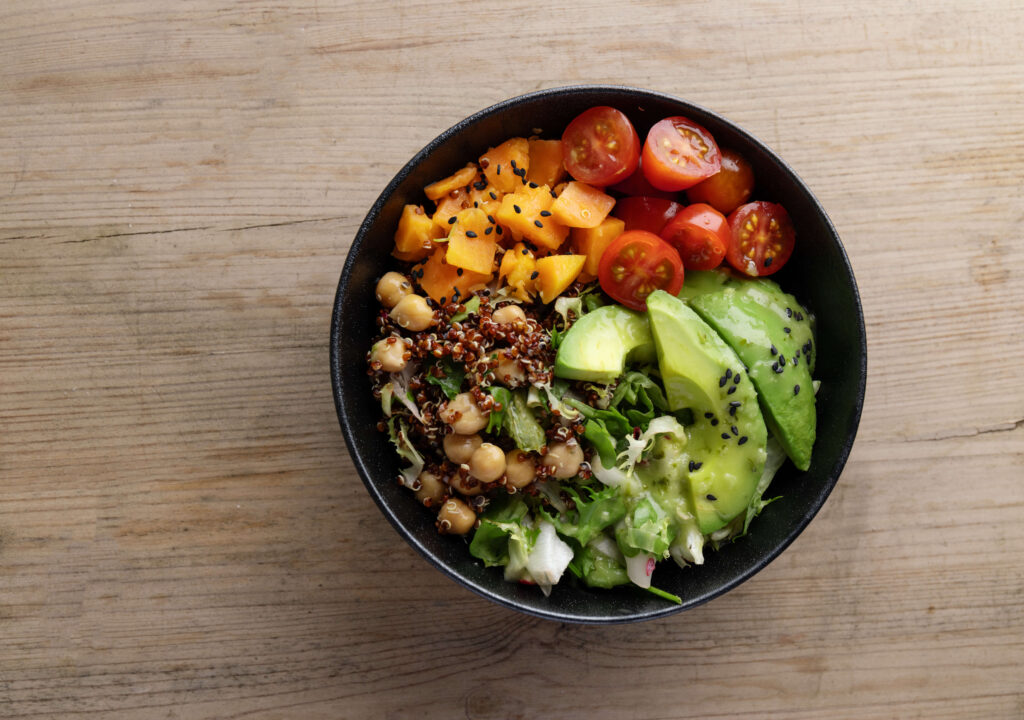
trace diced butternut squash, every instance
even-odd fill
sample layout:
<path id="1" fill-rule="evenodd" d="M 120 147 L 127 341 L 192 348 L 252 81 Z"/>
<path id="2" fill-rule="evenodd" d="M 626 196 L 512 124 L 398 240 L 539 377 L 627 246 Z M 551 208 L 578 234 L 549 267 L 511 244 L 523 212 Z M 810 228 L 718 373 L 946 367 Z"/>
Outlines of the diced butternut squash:
<path id="1" fill-rule="evenodd" d="M 511 194 L 505 195 L 496 217 L 499 223 L 509 228 L 516 236 L 521 237 L 550 250 L 557 250 L 567 237 L 569 231 L 568 227 L 553 218 L 549 209 L 554 201 L 548 186 L 543 185 L 533 188 L 525 184 Z"/>
<path id="2" fill-rule="evenodd" d="M 454 217 L 462 210 L 473 205 L 464 187 L 460 187 L 453 190 L 438 200 L 432 219 L 435 225 L 442 229 L 443 235 L 447 235 L 450 230 L 451 224 L 449 220 Z"/>
<path id="3" fill-rule="evenodd" d="M 408 204 L 403 209 L 394 238 L 396 256 L 407 261 L 422 259 L 429 253 L 433 246 L 433 240 L 444 237 L 444 233 L 436 226 L 421 206 Z"/>
<path id="4" fill-rule="evenodd" d="M 468 271 L 450 264 L 445 261 L 447 249 L 443 243 L 435 248 L 427 259 L 413 268 L 412 276 L 427 295 L 437 302 L 444 303 L 455 299 L 467 297 L 473 289 L 484 286 L 491 280 L 491 274 L 482 274 Z"/>
<path id="5" fill-rule="evenodd" d="M 504 280 L 510 288 L 512 288 L 516 297 L 524 301 L 530 301 L 536 291 L 534 274 L 536 269 L 536 261 L 532 252 L 522 243 L 517 243 L 513 248 L 506 250 L 502 258 L 499 271 L 499 280 Z"/>
<path id="6" fill-rule="evenodd" d="M 547 185 L 552 188 L 563 179 L 567 174 L 563 164 L 562 145 L 561 140 L 549 140 L 533 139 L 528 141 L 529 153 L 529 164 L 526 179 L 539 185 Z"/>
<path id="7" fill-rule="evenodd" d="M 545 303 L 550 303 L 567 288 L 577 278 L 584 266 L 587 256 L 579 255 L 552 255 L 540 258 L 536 262 L 536 270 L 537 274 L 536 283 L 541 299 Z"/>
<path id="8" fill-rule="evenodd" d="M 491 275 L 497 244 L 494 238 L 493 231 L 494 226 L 488 221 L 487 215 L 482 209 L 470 208 L 459 212 L 448 238 L 447 263 L 477 273 Z"/>
<path id="9" fill-rule="evenodd" d="M 480 181 L 471 186 L 468 198 L 469 204 L 482 210 L 487 214 L 492 216 L 496 213 L 500 206 L 503 193 L 493 186 L 484 182 L 486 181 Z"/>
<path id="10" fill-rule="evenodd" d="M 584 272 L 593 276 L 597 275 L 601 257 L 605 250 L 625 229 L 625 221 L 608 215 L 596 228 L 575 228 L 571 229 L 572 246 L 575 252 L 586 256 L 586 262 L 584 266 Z"/>
<path id="11" fill-rule="evenodd" d="M 504 193 L 513 192 L 521 185 L 529 167 L 529 144 L 526 138 L 516 137 L 508 140 L 496 147 L 490 149 L 479 158 L 480 165 L 488 182 Z"/>
<path id="12" fill-rule="evenodd" d="M 615 199 L 602 191 L 587 184 L 572 180 L 553 203 L 550 209 L 553 217 L 560 222 L 570 227 L 587 228 L 597 227 L 608 215 L 615 204 Z"/>
<path id="13" fill-rule="evenodd" d="M 457 188 L 463 188 L 476 180 L 478 175 L 478 169 L 475 164 L 470 164 L 448 177 L 430 184 L 424 188 L 425 195 L 431 200 L 438 200 Z"/>

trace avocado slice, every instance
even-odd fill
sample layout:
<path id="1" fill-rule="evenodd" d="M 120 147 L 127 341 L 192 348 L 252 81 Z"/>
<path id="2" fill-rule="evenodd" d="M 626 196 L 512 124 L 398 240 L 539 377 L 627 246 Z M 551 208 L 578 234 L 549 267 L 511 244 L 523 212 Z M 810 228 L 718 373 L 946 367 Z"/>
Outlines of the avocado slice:
<path id="1" fill-rule="evenodd" d="M 606 305 L 585 314 L 572 325 L 562 340 L 557 353 L 554 372 L 557 377 L 608 384 L 623 375 L 627 361 L 652 362 L 656 359 L 653 340 L 646 315 L 618 305 Z"/>
<path id="2" fill-rule="evenodd" d="M 798 469 L 808 470 L 816 434 L 816 414 L 812 375 L 815 359 L 812 318 L 809 312 L 771 280 L 734 278 L 720 271 L 687 274 L 687 284 L 680 295 L 736 352 L 745 365 L 757 391 L 768 427 Z"/>
<path id="3" fill-rule="evenodd" d="M 740 359 L 730 346 L 681 299 L 659 290 L 647 297 L 647 311 L 668 403 L 672 410 L 692 408 L 695 422 L 688 429 L 687 452 L 690 500 L 701 532 L 710 533 L 720 529 L 746 510 L 757 487 L 766 459 L 767 431 L 754 388 Z"/>

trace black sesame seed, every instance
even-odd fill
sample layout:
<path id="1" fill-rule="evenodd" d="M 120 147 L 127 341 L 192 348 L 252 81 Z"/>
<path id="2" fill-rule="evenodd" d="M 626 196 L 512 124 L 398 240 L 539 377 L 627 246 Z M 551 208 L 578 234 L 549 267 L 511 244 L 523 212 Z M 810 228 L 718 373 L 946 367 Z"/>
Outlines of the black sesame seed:
<path id="1" fill-rule="evenodd" d="M 478 234 L 474 231 L 466 231 L 465 235 L 469 238 L 476 238 Z"/>
<path id="2" fill-rule="evenodd" d="M 735 385 L 731 385 L 728 390 L 727 393 L 728 394 L 732 394 L 735 392 L 736 388 L 736 386 Z"/>
<path id="3" fill-rule="evenodd" d="M 785 312 L 788 318 L 792 318 L 793 316 L 793 312 L 791 308 L 787 307 L 786 306 L 785 311 Z"/>
<path id="4" fill-rule="evenodd" d="M 771 256 L 765 258 L 764 263 L 763 263 L 766 268 L 771 266 L 773 259 Z"/>
<path id="5" fill-rule="evenodd" d="M 521 251 L 521 252 L 523 255 L 527 255 L 529 251 L 528 250 L 528 249 L 524 247 Z"/>
<path id="6" fill-rule="evenodd" d="M 538 214 L 542 217 L 547 217 L 551 215 L 551 212 L 547 210 L 543 210 Z"/>
<path id="7" fill-rule="evenodd" d="M 735 384 L 739 384 L 741 380 L 741 375 L 738 373 L 734 375 L 733 379 L 733 383 Z"/>
<path id="8" fill-rule="evenodd" d="M 799 394 L 800 390 L 800 388 L 799 384 L 795 384 L 793 390 L 793 394 L 795 395 Z"/>
<path id="9" fill-rule="evenodd" d="M 736 414 L 737 407 L 735 406 L 731 406 L 729 410 L 729 415 L 731 416 L 735 416 Z"/>
<path id="10" fill-rule="evenodd" d="M 727 369 L 724 376 L 727 380 L 728 379 L 732 377 L 733 372 L 731 368 L 727 368 Z"/>
<path id="11" fill-rule="evenodd" d="M 787 360 L 784 355 L 780 355 L 778 361 L 780 365 L 780 366 L 784 366 L 786 364 Z"/>
<path id="12" fill-rule="evenodd" d="M 783 328 L 784 332 L 788 334 L 791 333 L 791 328 L 787 326 Z"/>
<path id="13" fill-rule="evenodd" d="M 690 460 L 688 464 L 688 471 L 693 472 L 695 468 L 694 465 L 695 465 L 694 461 Z"/>
<path id="14" fill-rule="evenodd" d="M 513 207 L 514 211 L 518 214 L 522 212 L 521 208 L 517 205 L 514 204 Z"/>
<path id="15" fill-rule="evenodd" d="M 698 461 L 696 461 L 692 464 L 694 465 L 694 470 L 699 470 L 702 466 L 702 462 Z"/>
<path id="16" fill-rule="evenodd" d="M 486 235 L 490 235 L 494 229 L 494 227 L 493 226 L 489 226 L 485 229 L 484 234 Z"/>
<path id="17" fill-rule="evenodd" d="M 554 190 L 553 189 L 549 191 L 550 195 L 554 198 L 556 198 L 558 197 Z"/>
<path id="18" fill-rule="evenodd" d="M 533 224 L 539 228 L 541 228 L 543 227 L 543 223 L 539 220 L 535 220 Z"/>
<path id="19" fill-rule="evenodd" d="M 730 438 L 730 436 L 728 433 L 724 432 L 721 435 L 722 439 L 727 440 L 731 439 Z"/>
<path id="20" fill-rule="evenodd" d="M 801 321 L 805 320 L 804 319 L 804 315 L 802 313 L 798 312 L 795 315 L 796 320 Z"/>
<path id="21" fill-rule="evenodd" d="M 728 380 L 729 379 L 725 376 L 724 376 L 720 378 L 719 383 L 719 387 L 724 387 Z"/>
<path id="22" fill-rule="evenodd" d="M 773 344 L 770 348 L 770 353 L 773 357 L 774 356 L 778 354 L 778 350 L 777 349 Z"/>
<path id="23" fill-rule="evenodd" d="M 537 271 L 533 271 L 531 274 L 531 279 L 535 279 L 539 276 L 539 272 Z"/>
<path id="24" fill-rule="evenodd" d="M 771 365 L 773 371 L 778 372 L 779 370 L 779 365 L 778 360 Z"/>
<path id="25" fill-rule="evenodd" d="M 497 196 L 495 192 L 491 191 L 488 193 L 492 200 L 497 200 Z"/>
<path id="26" fill-rule="evenodd" d="M 719 420 L 717 418 L 713 418 L 710 423 L 712 426 L 716 426 L 719 424 Z"/>
<path id="27" fill-rule="evenodd" d="M 510 166 L 514 169 L 518 168 L 517 167 L 516 161 L 513 159 L 514 160 L 510 160 Z"/>
<path id="28" fill-rule="evenodd" d="M 488 222 L 492 224 L 495 224 L 495 220 L 492 215 L 488 214 L 487 217 Z"/>
<path id="29" fill-rule="evenodd" d="M 738 435 L 738 431 L 737 426 L 733 425 L 729 428 L 734 436 Z"/>
<path id="30" fill-rule="evenodd" d="M 780 366 L 773 366 L 773 371 L 774 369 L 775 373 L 780 374 L 783 372 L 784 368 Z"/>
<path id="31" fill-rule="evenodd" d="M 458 276 L 462 276 L 464 273 L 464 272 L 463 268 L 459 267 L 461 268 L 457 268 L 457 274 Z"/>
<path id="32" fill-rule="evenodd" d="M 709 419 L 715 416 L 714 415 L 712 412 L 705 412 L 704 415 L 704 417 Z"/>
<path id="33" fill-rule="evenodd" d="M 738 445 L 742 445 L 746 443 L 748 438 L 746 437 L 748 436 L 742 436 L 737 441 Z"/>
<path id="34" fill-rule="evenodd" d="M 529 181 L 529 187 L 532 189 L 536 189 L 539 187 L 537 183 L 531 181 L 530 183 Z"/>
<path id="35" fill-rule="evenodd" d="M 496 234 L 500 236 L 503 232 L 501 225 L 497 225 L 495 229 L 496 230 Z"/>
<path id="36" fill-rule="evenodd" d="M 792 364 L 797 367 L 799 358 L 798 356 L 794 356 L 792 359 Z"/>
<path id="37" fill-rule="evenodd" d="M 500 175 L 501 171 L 501 166 L 499 163 L 496 168 L 496 175 Z"/>
<path id="38" fill-rule="evenodd" d="M 711 501 L 713 502 L 717 500 L 716 496 L 710 493 L 706 495 L 707 500 Z"/>
<path id="39" fill-rule="evenodd" d="M 729 402 L 729 406 L 734 408 L 738 408 L 742 405 L 741 401 L 735 401 L 735 400 Z"/>
<path id="40" fill-rule="evenodd" d="M 480 191 L 484 190 L 487 186 L 487 183 L 484 181 L 479 181 L 475 183 L 474 183 L 473 187 L 477 190 Z"/>
<path id="41" fill-rule="evenodd" d="M 453 216 L 448 219 L 448 224 L 453 224 L 457 221 L 457 217 L 455 216 Z"/>
<path id="42" fill-rule="evenodd" d="M 447 298 L 446 296 L 442 296 L 440 299 L 440 304 L 442 305 L 446 304 L 447 300 Z"/>

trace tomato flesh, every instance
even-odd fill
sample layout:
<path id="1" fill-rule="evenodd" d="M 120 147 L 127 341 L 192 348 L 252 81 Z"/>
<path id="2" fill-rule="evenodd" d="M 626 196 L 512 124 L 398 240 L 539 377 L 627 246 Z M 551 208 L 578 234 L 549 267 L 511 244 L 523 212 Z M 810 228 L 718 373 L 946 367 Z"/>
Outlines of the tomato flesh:
<path id="1" fill-rule="evenodd" d="M 730 230 L 726 217 L 708 204 L 696 203 L 685 208 L 673 217 L 661 231 L 660 236 L 676 248 L 686 270 L 710 270 L 719 266 L 724 259 L 730 240 Z"/>
<path id="2" fill-rule="evenodd" d="M 637 169 L 640 153 L 640 141 L 635 129 L 626 115 L 617 109 L 605 106 L 597 106 L 587 110 L 575 118 L 566 128 L 562 136 L 563 164 L 573 179 L 595 186 L 606 187 L 627 178 Z"/>
<path id="3" fill-rule="evenodd" d="M 721 153 L 714 139 L 706 129 L 684 117 L 677 116 L 663 119 L 652 126 L 645 141 L 642 153 L 642 168 L 649 182 L 658 189 L 668 191 L 684 190 L 717 173 L 721 167 Z"/>
<path id="4" fill-rule="evenodd" d="M 646 309 L 646 297 L 655 290 L 662 289 L 676 295 L 683 285 L 684 269 L 677 251 L 657 235 L 641 230 L 624 232 L 608 247 L 602 255 L 599 267 L 598 278 L 603 291 L 619 303 L 635 310 L 642 311 Z"/>
<path id="5" fill-rule="evenodd" d="M 747 275 L 755 277 L 770 275 L 778 271 L 788 260 L 793 251 L 795 240 L 795 232 L 788 214 L 781 205 L 763 201 L 757 201 L 742 205 L 729 215 L 730 240 L 726 258 L 732 267 Z"/>
<path id="6" fill-rule="evenodd" d="M 674 216 L 683 208 L 682 204 L 663 198 L 643 196 L 622 198 L 617 201 L 612 211 L 612 215 L 624 221 L 626 230 L 644 230 L 657 235 Z"/>
<path id="7" fill-rule="evenodd" d="M 754 172 L 749 162 L 736 151 L 722 148 L 721 153 L 721 170 L 685 191 L 688 199 L 692 203 L 704 203 L 727 215 L 741 205 L 747 202 L 751 196 L 754 185 Z"/>

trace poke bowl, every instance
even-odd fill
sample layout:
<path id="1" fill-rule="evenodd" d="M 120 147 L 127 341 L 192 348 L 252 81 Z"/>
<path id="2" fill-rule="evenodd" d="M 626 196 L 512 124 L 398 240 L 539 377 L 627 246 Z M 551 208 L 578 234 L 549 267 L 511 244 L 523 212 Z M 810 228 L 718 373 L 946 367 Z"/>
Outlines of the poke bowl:
<path id="1" fill-rule="evenodd" d="M 839 478 L 854 442 L 864 397 L 866 373 L 866 344 L 863 315 L 853 271 L 835 228 L 809 188 L 780 157 L 741 127 L 705 108 L 659 92 L 620 86 L 583 85 L 544 90 L 508 99 L 471 115 L 437 136 L 395 175 L 369 210 L 354 239 L 341 273 L 334 304 L 330 340 L 332 387 L 340 426 L 355 468 L 371 497 L 402 538 L 440 571 L 478 595 L 513 610 L 556 621 L 593 624 L 632 622 L 666 616 L 701 605 L 745 582 L 782 553 L 817 515 Z M 434 206 L 423 189 L 455 174 L 512 138 L 561 138 L 568 125 L 590 109 L 611 107 L 628 118 L 641 141 L 665 118 L 684 117 L 707 131 L 718 145 L 736 152 L 749 163 L 755 179 L 752 199 L 786 208 L 796 240 L 792 254 L 771 271 L 771 279 L 814 318 L 814 391 L 805 383 L 804 396 L 813 394 L 813 418 L 817 428 L 812 452 L 801 470 L 791 458 L 781 461 L 755 517 L 725 542 L 705 548 L 703 562 L 659 561 L 652 579 L 659 592 L 646 592 L 630 582 L 607 587 L 592 586 L 571 562 L 558 583 L 541 591 L 529 576 L 506 579 L 508 567 L 494 567 L 469 550 L 472 533 L 440 532 L 436 503 L 432 513 L 417 496 L 420 484 L 400 481 L 408 463 L 397 453 L 393 423 L 388 431 L 379 388 L 368 365 L 372 344 L 381 335 L 382 311 L 378 282 L 397 267 L 415 284 L 423 278 L 423 266 L 401 262 L 394 256 L 396 231 L 411 207 L 429 216 Z M 468 299 L 457 294 L 428 304 L 432 308 Z M 601 464 L 596 451 L 589 447 L 583 468 Z M 550 393 L 538 402 L 549 412 L 559 393 Z M 748 364 L 736 363 L 736 384 Z M 496 272 L 484 301 L 499 285 Z M 437 246 L 447 241 L 442 231 L 434 235 Z M 613 187 L 606 192 L 621 202 L 622 194 Z M 471 505 L 478 513 L 487 509 L 486 501 Z M 482 188 L 488 184 L 483 175 L 474 176 Z M 444 499 L 459 494 L 444 487 Z M 685 190 L 678 194 L 681 205 L 687 205 Z M 690 474 L 702 464 L 689 460 Z M 726 419 L 723 438 L 731 440 Z"/>

